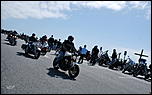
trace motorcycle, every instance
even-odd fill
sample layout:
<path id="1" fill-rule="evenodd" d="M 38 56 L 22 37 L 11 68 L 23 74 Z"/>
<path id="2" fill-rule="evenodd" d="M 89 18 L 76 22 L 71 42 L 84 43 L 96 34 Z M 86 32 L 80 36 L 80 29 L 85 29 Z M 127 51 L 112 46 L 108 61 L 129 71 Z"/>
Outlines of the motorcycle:
<path id="1" fill-rule="evenodd" d="M 119 57 L 115 59 L 114 59 L 113 63 L 112 60 L 109 65 L 109 69 L 111 69 L 116 68 L 120 70 L 124 70 L 123 69 L 125 62 L 126 61 L 123 62 L 121 58 L 120 60 L 120 54 L 122 53 L 119 53 Z"/>
<path id="2" fill-rule="evenodd" d="M 17 37 L 12 35 L 13 36 L 10 36 L 8 40 L 10 44 L 10 45 L 14 46 L 17 45 L 17 40 L 16 42 Z"/>
<path id="3" fill-rule="evenodd" d="M 137 65 L 131 58 L 128 58 L 123 70 L 122 69 L 122 73 L 126 73 L 124 72 L 127 71 L 131 74 L 133 73 Z"/>
<path id="4" fill-rule="evenodd" d="M 88 62 L 91 58 L 90 50 L 89 52 L 88 50 L 85 57 Z"/>
<path id="5" fill-rule="evenodd" d="M 93 66 L 96 64 L 96 63 L 98 59 L 98 56 L 94 55 L 91 55 L 90 63 L 87 64 Z"/>
<path id="6" fill-rule="evenodd" d="M 33 54 L 35 59 L 38 59 L 40 57 L 41 49 L 39 47 L 39 43 L 37 42 L 28 42 L 30 43 L 22 44 L 21 48 L 25 51 L 25 55 L 28 55 L 28 53 L 31 54 Z"/>
<path id="7" fill-rule="evenodd" d="M 41 55 L 44 55 L 42 56 L 46 55 L 47 52 L 49 52 L 49 48 L 47 42 L 42 43 L 44 44 L 41 43 L 40 50 L 41 48 Z"/>
<path id="8" fill-rule="evenodd" d="M 142 63 L 142 60 L 146 60 L 145 59 L 141 59 L 141 64 L 140 62 L 138 65 L 135 69 L 133 73 L 133 76 L 136 77 L 139 75 L 144 76 L 144 79 L 148 79 L 149 77 L 148 73 L 148 69 L 145 63 Z"/>
<path id="9" fill-rule="evenodd" d="M 53 65 L 54 69 L 58 70 L 59 68 L 64 71 L 68 71 L 68 73 L 71 79 L 72 77 L 73 79 L 77 77 L 79 74 L 79 70 L 80 72 L 79 67 L 77 62 L 76 64 L 76 55 L 72 53 L 68 52 L 65 52 L 65 54 L 63 58 L 59 61 L 57 63 L 58 57 L 59 59 L 60 54 L 57 56 L 55 58 L 53 62 Z"/>
<path id="10" fill-rule="evenodd" d="M 108 65 L 108 64 L 110 61 L 110 59 L 108 55 L 108 50 L 104 52 L 98 60 L 98 65 L 100 66 L 104 65 L 102 64 Z"/>
<path id="11" fill-rule="evenodd" d="M 8 34 L 6 38 L 8 41 L 9 41 L 12 36 L 12 34 Z"/>

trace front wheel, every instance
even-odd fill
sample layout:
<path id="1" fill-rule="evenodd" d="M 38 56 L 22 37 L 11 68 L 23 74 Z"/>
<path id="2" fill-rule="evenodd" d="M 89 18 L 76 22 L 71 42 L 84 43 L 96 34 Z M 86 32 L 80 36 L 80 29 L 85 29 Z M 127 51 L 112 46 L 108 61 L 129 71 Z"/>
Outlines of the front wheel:
<path id="1" fill-rule="evenodd" d="M 28 47 L 26 47 L 25 50 L 25 55 L 28 55 Z"/>
<path id="2" fill-rule="evenodd" d="M 68 69 L 68 71 L 70 78 L 74 78 L 73 79 L 77 77 L 79 74 L 79 70 L 80 72 L 79 67 L 79 66 L 75 64 L 69 71 Z"/>
<path id="3" fill-rule="evenodd" d="M 137 77 L 138 75 L 138 71 L 134 71 L 133 74 L 134 77 Z"/>
<path id="4" fill-rule="evenodd" d="M 42 55 L 45 56 L 47 52 L 42 52 Z"/>
<path id="5" fill-rule="evenodd" d="M 58 70 L 60 68 L 56 65 L 58 65 L 56 61 L 57 61 L 57 58 L 55 58 L 53 62 L 53 66 L 55 70 Z"/>
<path id="6" fill-rule="evenodd" d="M 40 56 L 40 51 L 36 51 L 35 58 L 36 59 L 38 59 Z"/>
<path id="7" fill-rule="evenodd" d="M 149 77 L 148 73 L 147 76 L 146 74 L 144 78 L 145 80 L 149 78 Z"/>
<path id="8" fill-rule="evenodd" d="M 109 69 L 113 69 L 114 68 L 110 63 L 109 68 Z"/>

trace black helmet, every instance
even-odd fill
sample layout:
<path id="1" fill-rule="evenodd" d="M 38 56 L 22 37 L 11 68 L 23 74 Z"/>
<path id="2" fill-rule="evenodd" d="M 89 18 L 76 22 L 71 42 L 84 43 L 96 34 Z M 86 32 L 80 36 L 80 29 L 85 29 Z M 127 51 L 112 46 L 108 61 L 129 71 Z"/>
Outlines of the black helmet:
<path id="1" fill-rule="evenodd" d="M 96 46 L 98 45 L 94 46 L 96 48 L 99 46 Z"/>
<path id="2" fill-rule="evenodd" d="M 68 40 L 73 41 L 74 39 L 74 37 L 72 36 L 68 36 Z"/>
<path id="3" fill-rule="evenodd" d="M 33 33 L 32 36 L 35 36 L 35 33 Z"/>

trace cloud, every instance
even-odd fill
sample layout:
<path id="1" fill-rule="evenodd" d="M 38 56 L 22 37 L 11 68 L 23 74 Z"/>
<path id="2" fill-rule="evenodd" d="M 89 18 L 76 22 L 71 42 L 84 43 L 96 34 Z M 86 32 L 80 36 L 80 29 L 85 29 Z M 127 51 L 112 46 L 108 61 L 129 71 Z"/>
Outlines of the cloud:
<path id="1" fill-rule="evenodd" d="M 1 13 L 2 19 L 13 18 L 25 19 L 30 18 L 42 19 L 43 18 L 65 18 L 69 16 L 66 13 L 65 15 L 65 11 L 73 11 L 75 7 L 77 9 L 84 8 L 97 9 L 106 8 L 115 11 L 120 11 L 124 9 L 129 7 L 130 8 L 139 9 L 143 11 L 146 11 L 145 16 L 148 18 L 152 17 L 151 16 L 151 2 L 145 1 L 2 1 L 1 4 L 1 9 L 2 15 Z"/>

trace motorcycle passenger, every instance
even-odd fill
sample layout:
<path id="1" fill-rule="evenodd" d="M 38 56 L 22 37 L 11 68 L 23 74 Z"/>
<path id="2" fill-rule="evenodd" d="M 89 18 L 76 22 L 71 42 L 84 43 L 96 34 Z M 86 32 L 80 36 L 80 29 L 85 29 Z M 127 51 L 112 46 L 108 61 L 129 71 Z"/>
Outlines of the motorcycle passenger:
<path id="1" fill-rule="evenodd" d="M 80 53 L 80 57 L 78 63 L 80 63 L 80 59 L 82 64 L 83 62 L 83 58 L 85 57 L 88 50 L 86 49 L 86 45 L 83 46 L 85 47 L 81 49 Z"/>
<path id="2" fill-rule="evenodd" d="M 92 63 L 92 61 L 98 58 L 98 56 L 99 50 L 97 45 L 95 46 L 94 47 L 92 50 L 91 58 L 90 63 Z"/>
<path id="3" fill-rule="evenodd" d="M 77 52 L 76 48 L 75 47 L 73 42 L 74 38 L 73 36 L 68 36 L 68 40 L 64 40 L 64 42 L 63 43 L 60 51 L 59 54 L 57 61 L 58 62 L 62 60 L 64 56 L 66 51 L 71 52 Z"/>

